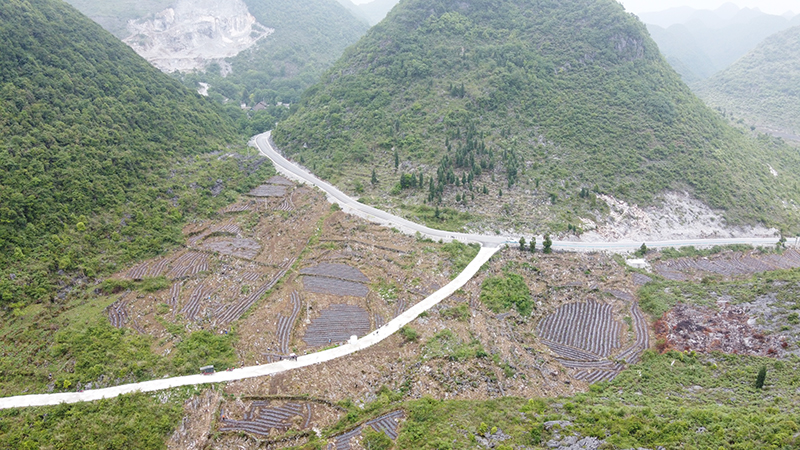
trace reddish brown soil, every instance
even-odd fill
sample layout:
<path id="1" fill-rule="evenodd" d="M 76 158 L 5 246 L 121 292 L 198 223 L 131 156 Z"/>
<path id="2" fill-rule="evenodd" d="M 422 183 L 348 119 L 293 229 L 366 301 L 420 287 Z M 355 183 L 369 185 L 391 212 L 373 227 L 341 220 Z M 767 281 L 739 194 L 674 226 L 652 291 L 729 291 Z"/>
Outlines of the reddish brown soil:
<path id="1" fill-rule="evenodd" d="M 753 326 L 749 325 L 750 316 L 741 308 L 724 304 L 717 310 L 709 307 L 693 306 L 680 304 L 666 313 L 655 325 L 655 330 L 660 341 L 659 350 L 674 349 L 680 351 L 693 351 L 702 352 L 721 351 L 727 353 L 762 356 L 780 356 L 784 354 L 785 337 L 774 335 L 766 336 Z"/>

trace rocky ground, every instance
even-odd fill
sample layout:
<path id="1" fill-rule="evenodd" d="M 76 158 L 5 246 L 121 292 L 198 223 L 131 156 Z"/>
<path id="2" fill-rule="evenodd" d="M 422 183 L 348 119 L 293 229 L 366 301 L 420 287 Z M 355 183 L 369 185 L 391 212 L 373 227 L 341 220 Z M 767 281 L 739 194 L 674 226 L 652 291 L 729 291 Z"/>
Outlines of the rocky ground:
<path id="1" fill-rule="evenodd" d="M 241 0 L 228 1 L 212 0 L 179 0 L 174 7 L 164 10 L 152 17 L 129 22 L 128 29 L 130 36 L 123 40 L 149 62 L 164 72 L 203 70 L 209 63 L 236 55 L 274 32 L 258 23 Z"/>
<path id="2" fill-rule="evenodd" d="M 632 205 L 608 195 L 598 195 L 598 199 L 603 201 L 609 207 L 609 214 L 602 222 L 598 223 L 590 219 L 583 219 L 585 233 L 581 234 L 581 239 L 587 241 L 630 240 L 636 241 L 673 240 L 692 238 L 725 238 L 746 236 L 751 237 L 773 237 L 778 231 L 760 226 L 752 227 L 730 227 L 723 217 L 703 203 L 693 198 L 686 193 L 670 192 L 660 195 L 660 205 L 643 208 Z"/>
<path id="3" fill-rule="evenodd" d="M 789 270 L 800 268 L 800 254 L 793 247 L 779 252 L 759 250 L 741 251 L 724 251 L 714 255 L 661 260 L 651 257 L 651 264 L 657 274 L 672 282 L 702 285 L 701 293 L 691 296 L 667 312 L 655 323 L 655 331 L 661 342 L 661 349 L 671 348 L 676 350 L 705 352 L 720 351 L 727 353 L 776 357 L 786 357 L 800 353 L 800 321 L 798 317 L 800 285 Z"/>

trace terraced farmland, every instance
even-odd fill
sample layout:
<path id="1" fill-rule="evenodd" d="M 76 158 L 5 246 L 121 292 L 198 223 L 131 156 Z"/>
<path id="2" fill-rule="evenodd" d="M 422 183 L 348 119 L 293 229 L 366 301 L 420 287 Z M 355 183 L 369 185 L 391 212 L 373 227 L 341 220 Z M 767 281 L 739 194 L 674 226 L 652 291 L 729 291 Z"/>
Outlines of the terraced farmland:
<path id="1" fill-rule="evenodd" d="M 366 297 L 369 292 L 368 287 L 363 283 L 368 283 L 369 279 L 359 270 L 344 264 L 334 263 L 323 263 L 316 266 L 302 269 L 300 274 L 304 275 L 303 280 L 304 289 L 314 293 L 342 296 Z"/>
<path id="2" fill-rule="evenodd" d="M 304 276 L 303 281 L 304 289 L 310 292 L 321 294 L 325 294 L 339 296 L 348 296 L 365 298 L 369 292 L 368 288 L 365 284 L 325 277 L 311 276 Z"/>
<path id="3" fill-rule="evenodd" d="M 292 312 L 288 317 L 281 314 L 278 315 L 277 337 L 280 347 L 280 351 L 284 354 L 288 354 L 290 344 L 292 327 L 294 326 L 301 309 L 301 302 L 299 294 L 295 290 L 291 294 Z"/>
<path id="4" fill-rule="evenodd" d="M 162 275 L 166 269 L 170 260 L 167 258 L 161 258 L 154 261 L 147 261 L 137 265 L 130 269 L 126 275 L 128 279 L 139 280 L 149 277 L 157 277 Z"/>
<path id="5" fill-rule="evenodd" d="M 262 437 L 268 436 L 272 433 L 281 434 L 292 428 L 292 419 L 298 416 L 302 418 L 301 430 L 309 428 L 312 418 L 312 412 L 311 403 L 289 403 L 276 407 L 270 407 L 271 401 L 256 401 L 251 404 L 249 411 L 245 413 L 243 420 L 221 419 L 220 432 L 243 432 Z"/>
<path id="6" fill-rule="evenodd" d="M 208 254 L 194 251 L 189 251 L 180 256 L 172 262 L 172 269 L 167 273 L 167 277 L 173 280 L 186 277 L 190 277 L 209 270 Z"/>
<path id="7" fill-rule="evenodd" d="M 635 286 L 642 286 L 646 284 L 651 281 L 652 281 L 652 278 L 648 276 L 638 273 L 633 273 L 632 276 L 632 281 Z"/>
<path id="8" fill-rule="evenodd" d="M 233 222 L 234 219 L 231 219 L 226 222 L 221 224 L 217 224 L 208 228 L 204 229 L 198 233 L 194 234 L 187 239 L 187 245 L 192 248 L 210 236 L 217 234 L 222 234 L 237 235 L 241 233 L 241 229 L 238 224 Z"/>
<path id="9" fill-rule="evenodd" d="M 284 276 L 291 266 L 293 262 L 292 260 L 283 270 L 279 272 L 269 281 L 261 286 L 249 295 L 232 304 L 224 305 L 220 307 L 214 312 L 216 327 L 223 327 L 238 319 L 269 290 L 276 285 L 279 280 Z"/>
<path id="10" fill-rule="evenodd" d="M 129 320 L 129 316 L 126 307 L 126 302 L 124 294 L 121 298 L 108 307 L 107 306 L 106 312 L 110 322 L 113 327 L 120 328 L 126 324 Z"/>
<path id="11" fill-rule="evenodd" d="M 344 264 L 334 263 L 323 263 L 316 266 L 303 269 L 299 272 L 303 275 L 315 275 L 325 277 L 334 278 L 362 283 L 368 283 L 370 280 L 358 269 Z"/>
<path id="12" fill-rule="evenodd" d="M 213 288 L 204 284 L 200 284 L 194 289 L 187 302 L 179 312 L 188 320 L 193 321 L 197 319 L 201 306 L 202 300 L 209 300 L 214 291 Z"/>
<path id="13" fill-rule="evenodd" d="M 230 214 L 242 212 L 249 211 L 253 210 L 255 206 L 253 201 L 246 201 L 232 204 L 219 210 L 219 214 Z"/>
<path id="14" fill-rule="evenodd" d="M 610 355 L 613 350 L 620 347 L 620 340 L 621 324 L 615 320 L 611 306 L 590 301 L 585 303 L 574 303 L 565 305 L 539 323 L 538 327 L 539 335 L 545 343 L 552 343 L 582 351 L 592 355 L 597 360 Z"/>
<path id="15" fill-rule="evenodd" d="M 755 253 L 742 254 L 738 253 L 726 254 L 711 258 L 681 258 L 658 262 L 653 265 L 654 270 L 663 277 L 673 281 L 685 281 L 690 279 L 694 276 L 702 276 L 706 274 L 720 275 L 726 277 L 745 276 L 775 270 L 800 268 L 800 252 L 794 249 L 787 249 L 781 254 L 768 254 L 764 255 Z"/>
<path id="16" fill-rule="evenodd" d="M 356 437 L 360 436 L 364 427 L 369 427 L 378 432 L 382 432 L 388 437 L 393 440 L 397 439 L 398 435 L 399 422 L 405 415 L 403 411 L 395 411 L 372 420 L 365 423 L 361 426 L 335 437 L 334 439 L 335 443 L 328 446 L 328 449 L 343 450 L 351 450 L 351 440 Z"/>
<path id="17" fill-rule="evenodd" d="M 541 321 L 537 326 L 537 332 L 542 342 L 558 355 L 556 359 L 560 364 L 569 369 L 573 369 L 572 378 L 592 383 L 612 379 L 624 369 L 624 365 L 617 362 L 634 363 L 638 361 L 643 351 L 649 347 L 649 337 L 646 320 L 636 302 L 631 303 L 631 315 L 635 338 L 634 342 L 611 360 L 610 356 L 621 347 L 620 339 L 622 324 L 615 319 L 611 305 L 605 305 L 591 301 L 584 303 L 573 303 L 564 305 Z M 633 297 L 626 292 L 610 290 L 609 293 L 623 300 Z"/>
<path id="18" fill-rule="evenodd" d="M 303 340 L 310 347 L 320 347 L 335 343 L 346 342 L 353 334 L 360 337 L 369 333 L 371 328 L 369 313 L 361 307 L 352 305 L 338 304 L 330 307 L 322 311 L 320 317 L 313 320 L 306 330 Z"/>
<path id="19" fill-rule="evenodd" d="M 621 351 L 617 356 L 617 360 L 623 360 L 629 364 L 633 364 L 639 361 L 642 353 L 649 348 L 649 341 L 648 324 L 637 302 L 631 305 L 631 313 L 632 323 L 636 337 L 634 343 L 629 347 Z"/>
<path id="20" fill-rule="evenodd" d="M 292 195 L 288 195 L 281 204 L 274 208 L 273 209 L 277 211 L 283 211 L 288 212 L 293 211 L 295 210 L 295 206 L 292 199 Z"/>
<path id="21" fill-rule="evenodd" d="M 229 239 L 214 241 L 206 241 L 200 246 L 202 249 L 239 258 L 251 260 L 255 259 L 261 251 L 262 247 L 258 242 L 252 239 L 233 238 Z"/>
<path id="22" fill-rule="evenodd" d="M 174 314 L 177 309 L 181 290 L 182 284 L 181 282 L 174 282 L 170 290 L 168 301 L 167 303 L 172 310 Z"/>

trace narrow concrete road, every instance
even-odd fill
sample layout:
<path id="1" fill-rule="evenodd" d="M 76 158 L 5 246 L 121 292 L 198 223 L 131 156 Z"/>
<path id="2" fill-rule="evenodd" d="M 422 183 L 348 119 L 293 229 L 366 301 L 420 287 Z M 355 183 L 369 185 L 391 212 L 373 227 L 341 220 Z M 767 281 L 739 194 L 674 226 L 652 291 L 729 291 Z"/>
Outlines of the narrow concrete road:
<path id="1" fill-rule="evenodd" d="M 0 409 L 84 402 L 116 397 L 124 394 L 136 392 L 149 392 L 184 386 L 233 381 L 274 374 L 329 361 L 346 356 L 379 343 L 455 292 L 466 284 L 500 248 L 482 248 L 474 260 L 451 282 L 380 328 L 354 342 L 331 349 L 299 357 L 294 361 L 286 360 L 274 363 L 248 367 L 207 375 L 194 375 L 168 378 L 81 392 L 33 395 L 0 398 Z"/>
<path id="2" fill-rule="evenodd" d="M 455 239 L 465 242 L 479 243 L 483 246 L 517 245 L 519 236 L 484 235 L 449 232 L 430 228 L 378 209 L 358 202 L 332 185 L 320 179 L 311 173 L 283 157 L 270 143 L 271 132 L 267 132 L 254 137 L 251 142 L 262 154 L 272 160 L 278 172 L 290 179 L 315 186 L 327 193 L 329 201 L 337 203 L 347 212 L 377 223 L 396 228 L 407 234 L 413 235 L 417 233 L 435 240 L 451 241 Z M 650 249 L 694 246 L 702 248 L 719 245 L 744 244 L 755 246 L 774 246 L 778 241 L 778 237 L 772 238 L 744 238 L 698 239 L 654 241 L 644 241 Z M 597 251 L 620 252 L 630 252 L 639 249 L 643 241 L 624 240 L 608 242 L 553 241 L 552 249 L 556 250 L 588 252 Z M 537 242 L 541 246 L 543 236 L 537 236 Z"/>
<path id="3" fill-rule="evenodd" d="M 474 260 L 451 282 L 379 329 L 355 341 L 333 349 L 299 357 L 295 360 L 242 368 L 210 375 L 195 375 L 169 378 L 76 393 L 42 394 L 0 398 L 0 409 L 52 405 L 100 400 L 134 392 L 149 392 L 184 386 L 232 381 L 274 374 L 337 359 L 379 343 L 462 287 L 503 245 L 517 245 L 517 238 L 506 236 L 495 236 L 449 232 L 430 228 L 363 204 L 356 201 L 333 186 L 287 160 L 275 150 L 269 142 L 270 132 L 253 137 L 251 144 L 256 146 L 260 152 L 272 160 L 279 172 L 289 178 L 318 187 L 327 193 L 329 201 L 337 203 L 347 212 L 377 223 L 397 228 L 408 234 L 419 234 L 437 240 L 479 243 L 483 247 Z M 775 245 L 777 238 L 765 238 L 700 239 L 646 242 L 649 248 L 660 248 L 690 246 L 705 247 L 730 244 Z M 553 248 L 557 250 L 626 252 L 638 249 L 642 242 L 625 241 L 613 242 L 588 242 L 554 241 Z"/>

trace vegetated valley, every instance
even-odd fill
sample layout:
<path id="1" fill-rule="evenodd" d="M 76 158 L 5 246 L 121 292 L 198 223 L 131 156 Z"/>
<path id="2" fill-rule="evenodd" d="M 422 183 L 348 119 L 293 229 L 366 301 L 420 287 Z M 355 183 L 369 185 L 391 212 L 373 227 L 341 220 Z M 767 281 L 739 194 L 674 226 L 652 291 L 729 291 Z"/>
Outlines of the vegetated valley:
<path id="1" fill-rule="evenodd" d="M 324 193 L 276 175 L 270 163 L 243 145 L 251 130 L 239 128 L 218 103 L 200 96 L 153 68 L 122 43 L 65 4 L 49 0 L 15 0 L 0 12 L 0 297 L 0 396 L 72 392 L 196 372 L 211 363 L 217 370 L 272 362 L 337 346 L 381 327 L 455 278 L 479 252 L 477 246 L 429 241 L 351 216 L 328 203 Z M 206 448 L 389 449 L 678 448 L 787 449 L 799 446 L 800 252 L 785 240 L 772 249 L 743 246 L 636 252 L 649 269 L 633 269 L 620 254 L 555 252 L 527 232 L 523 243 L 500 251 L 460 290 L 378 345 L 334 361 L 266 377 L 67 405 L 0 410 L 0 448 Z M 534 226 L 577 233 L 578 217 L 605 213 L 599 193 L 646 204 L 664 189 L 685 189 L 726 212 L 730 222 L 759 222 L 791 229 L 791 184 L 787 176 L 759 175 L 765 163 L 788 175 L 795 162 L 788 147 L 767 137 L 756 140 L 730 127 L 688 92 L 635 20 L 612 2 L 494 2 L 432 3 L 405 0 L 330 71 L 276 133 L 295 159 L 383 206 L 395 207 L 440 228 L 473 228 L 481 215 L 501 211 L 509 217 L 491 225 L 519 226 L 532 204 L 548 215 Z M 790 205 L 777 210 L 772 195 Z M 599 73 L 610 85 L 596 87 Z"/>
<path id="2" fill-rule="evenodd" d="M 800 78 L 800 27 L 794 27 L 769 37 L 751 52 L 721 73 L 698 85 L 697 91 L 708 103 L 736 120 L 739 124 L 784 138 L 790 141 L 800 141 L 800 111 L 798 106 Z"/>

